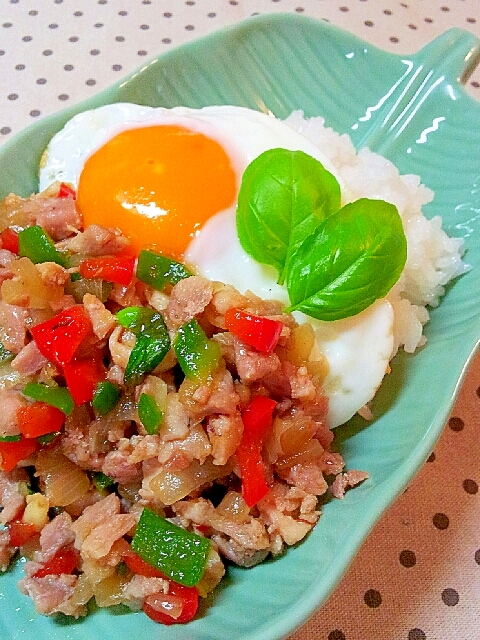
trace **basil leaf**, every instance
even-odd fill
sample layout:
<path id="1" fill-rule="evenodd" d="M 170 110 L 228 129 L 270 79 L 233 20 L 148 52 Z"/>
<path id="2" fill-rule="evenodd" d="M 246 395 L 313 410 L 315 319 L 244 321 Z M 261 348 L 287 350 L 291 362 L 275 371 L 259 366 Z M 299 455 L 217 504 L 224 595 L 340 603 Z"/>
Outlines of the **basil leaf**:
<path id="1" fill-rule="evenodd" d="M 244 173 L 239 193 L 236 220 L 238 237 L 244 250 L 257 261 L 275 267 L 279 273 L 278 283 L 283 284 L 289 261 L 305 237 L 309 236 L 324 219 L 340 208 L 340 187 L 334 176 L 326 170 L 319 161 L 301 151 L 291 151 L 279 148 L 266 151 L 249 164 Z"/>
<path id="2" fill-rule="evenodd" d="M 401 219 L 395 206 L 383 201 L 363 198 L 347 205 L 322 223 L 315 234 L 306 238 L 300 248 L 291 258 L 286 283 L 291 305 L 287 311 L 297 310 L 321 320 L 337 320 L 357 314 L 379 298 L 385 296 L 398 279 L 406 262 L 407 244 Z"/>

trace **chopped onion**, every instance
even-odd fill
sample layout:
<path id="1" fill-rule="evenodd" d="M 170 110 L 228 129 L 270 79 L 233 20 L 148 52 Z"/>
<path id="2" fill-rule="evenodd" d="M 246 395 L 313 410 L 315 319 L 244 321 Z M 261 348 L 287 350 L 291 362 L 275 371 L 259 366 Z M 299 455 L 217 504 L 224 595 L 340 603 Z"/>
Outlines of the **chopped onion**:
<path id="1" fill-rule="evenodd" d="M 68 598 L 69 605 L 73 608 L 83 605 L 86 605 L 91 598 L 94 594 L 93 587 L 92 585 L 85 575 L 86 574 L 81 574 L 75 586 L 73 594 Z"/>
<path id="2" fill-rule="evenodd" d="M 295 421 L 279 435 L 279 441 L 281 448 L 281 450 L 285 457 L 291 456 L 303 451 L 314 434 L 316 430 L 316 424 L 310 418 L 305 418 L 300 421 Z"/>
<path id="3" fill-rule="evenodd" d="M 228 491 L 216 509 L 217 514 L 239 524 L 245 523 L 249 515 L 249 508 L 240 493 L 233 491 Z"/>
<path id="4" fill-rule="evenodd" d="M 306 364 L 309 358 L 315 343 L 315 336 L 313 328 L 310 324 L 304 323 L 292 329 L 287 349 L 288 360 L 296 366 L 301 366 Z"/>
<path id="5" fill-rule="evenodd" d="M 280 458 L 276 461 L 276 468 L 279 473 L 286 469 L 292 468 L 294 466 L 300 464 L 305 464 L 310 462 L 317 461 L 322 457 L 324 450 L 318 440 L 312 439 L 307 444 L 304 449 L 293 455 L 287 456 Z"/>
<path id="6" fill-rule="evenodd" d="M 149 486 L 155 497 L 166 505 L 170 505 L 186 496 L 199 487 L 220 477 L 228 476 L 232 469 L 230 462 L 223 466 L 214 465 L 210 457 L 202 464 L 197 460 L 193 460 L 189 466 L 185 469 L 179 470 L 163 469 L 150 480 Z"/>
<path id="7" fill-rule="evenodd" d="M 65 288 L 65 292 L 73 296 L 77 303 L 82 303 L 83 297 L 86 293 L 90 293 L 100 300 L 105 303 L 113 287 L 111 283 L 99 278 L 82 279 L 76 280 L 67 284 Z"/>
<path id="8" fill-rule="evenodd" d="M 48 499 L 51 506 L 66 506 L 84 496 L 90 489 L 90 481 L 87 475 L 84 471 L 56 449 L 50 450 L 47 449 L 39 452 L 36 463 L 36 474 L 45 483 L 45 494 Z"/>
<path id="9" fill-rule="evenodd" d="M 32 379 L 31 376 L 26 376 L 12 369 L 10 361 L 0 365 L 0 389 L 7 389 L 16 388 L 24 386 Z"/>
<path id="10" fill-rule="evenodd" d="M 63 295 L 63 285 L 46 285 L 41 278 L 39 271 L 29 258 L 23 257 L 11 263 L 9 268 L 14 275 L 13 279 L 6 280 L 2 283 L 1 290 L 1 294 L 3 301 L 9 304 L 38 309 L 50 309 L 50 303 L 60 300 Z"/>
<path id="11" fill-rule="evenodd" d="M 121 603 L 124 589 L 129 580 L 130 579 L 125 576 L 114 574 L 99 582 L 94 585 L 94 593 L 96 602 L 99 607 L 106 607 L 116 605 Z"/>

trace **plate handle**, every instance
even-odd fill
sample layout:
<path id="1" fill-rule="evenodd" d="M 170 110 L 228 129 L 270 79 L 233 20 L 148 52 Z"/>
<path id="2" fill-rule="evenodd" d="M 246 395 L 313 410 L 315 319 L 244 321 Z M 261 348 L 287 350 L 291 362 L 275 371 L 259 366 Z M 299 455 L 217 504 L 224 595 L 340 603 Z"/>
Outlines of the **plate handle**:
<path id="1" fill-rule="evenodd" d="M 465 84 L 477 66 L 480 62 L 480 39 L 470 32 L 457 28 L 452 28 L 442 34 L 420 50 L 413 58 L 428 68 L 435 68 L 444 70 L 451 80 L 455 80 L 461 84 Z"/>

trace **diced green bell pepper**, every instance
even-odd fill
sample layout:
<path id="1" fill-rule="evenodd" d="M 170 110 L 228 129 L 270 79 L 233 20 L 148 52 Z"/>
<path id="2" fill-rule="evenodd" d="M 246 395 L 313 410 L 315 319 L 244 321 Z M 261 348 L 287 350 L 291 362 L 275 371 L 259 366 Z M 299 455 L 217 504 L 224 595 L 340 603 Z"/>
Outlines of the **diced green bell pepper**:
<path id="1" fill-rule="evenodd" d="M 63 387 L 55 386 L 48 386 L 44 384 L 31 382 L 26 385 L 22 391 L 23 395 L 38 401 L 40 401 L 55 407 L 61 411 L 66 415 L 70 415 L 75 407 L 74 401 L 68 389 Z"/>
<path id="2" fill-rule="evenodd" d="M 107 475 L 102 472 L 92 472 L 91 476 L 96 488 L 101 491 L 102 491 L 114 485 L 115 481 L 111 477 Z"/>
<path id="3" fill-rule="evenodd" d="M 189 587 L 196 585 L 203 575 L 210 550 L 210 540 L 177 526 L 144 507 L 131 544 L 132 550 L 146 562 L 155 567 L 172 580 Z"/>
<path id="4" fill-rule="evenodd" d="M 117 404 L 120 398 L 121 393 L 119 387 L 113 383 L 107 380 L 105 381 L 98 382 L 95 388 L 92 402 L 92 406 L 99 415 L 103 416 L 110 412 Z"/>
<path id="5" fill-rule="evenodd" d="M 204 331 L 196 320 L 192 319 L 178 330 L 173 342 L 173 346 L 179 363 L 185 376 L 189 379 L 201 382 L 214 372 L 218 365 L 221 354 L 219 345 L 212 340 L 208 339 Z"/>
<path id="6" fill-rule="evenodd" d="M 127 307 L 116 314 L 118 322 L 124 327 L 136 334 L 136 341 L 129 358 L 124 376 L 125 384 L 138 385 L 144 375 L 157 367 L 169 351 L 171 344 L 169 334 L 162 315 L 156 310 L 143 307 Z"/>
<path id="7" fill-rule="evenodd" d="M 139 255 L 137 265 L 136 274 L 137 278 L 157 290 L 162 291 L 168 284 L 173 285 L 185 278 L 189 277 L 193 274 L 188 271 L 184 265 L 160 254 L 150 251 L 142 250 Z"/>
<path id="8" fill-rule="evenodd" d="M 22 435 L 20 434 L 16 435 L 6 436 L 0 436 L 0 442 L 17 442 L 21 440 L 22 439 Z"/>
<path id="9" fill-rule="evenodd" d="M 138 404 L 138 412 L 140 420 L 148 434 L 153 435 L 158 434 L 163 418 L 163 414 L 154 398 L 149 394 L 143 392 L 140 396 Z"/>
<path id="10" fill-rule="evenodd" d="M 59 436 L 61 432 L 57 431 L 46 434 L 37 437 L 37 441 L 43 446 L 49 444 Z"/>
<path id="11" fill-rule="evenodd" d="M 34 264 L 46 262 L 54 262 L 64 267 L 67 267 L 67 256 L 58 251 L 55 247 L 53 241 L 47 233 L 39 225 L 26 228 L 19 232 L 18 236 L 19 244 L 19 256 L 29 258 Z"/>

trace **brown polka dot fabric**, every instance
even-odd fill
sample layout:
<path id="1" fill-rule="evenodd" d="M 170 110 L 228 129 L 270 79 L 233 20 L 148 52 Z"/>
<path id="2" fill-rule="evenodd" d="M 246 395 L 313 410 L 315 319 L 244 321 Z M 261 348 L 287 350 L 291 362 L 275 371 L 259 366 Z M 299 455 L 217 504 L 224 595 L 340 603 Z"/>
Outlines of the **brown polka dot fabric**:
<path id="1" fill-rule="evenodd" d="M 398 54 L 414 52 L 450 27 L 459 27 L 480 36 L 480 0 L 242 0 L 28 0 L 0 0 L 0 145 L 35 120 L 97 93 L 155 55 L 255 14 L 287 12 L 324 20 L 348 30 L 376 46 Z M 365 542 L 353 564 L 327 602 L 290 640 L 449 640 L 455 638 L 474 640 L 480 638 L 478 619 L 480 589 L 480 354 L 472 363 L 458 399 L 437 446 L 413 482 L 384 515 Z M 480 99 L 480 68 L 476 69 L 466 83 L 467 92 Z"/>
<path id="2" fill-rule="evenodd" d="M 411 53 L 450 27 L 457 26 L 480 34 L 480 18 L 478 0 L 453 0 L 450 4 L 436 0 L 401 2 L 393 0 L 183 0 L 127 0 L 121 4 L 115 0 L 86 0 L 82 3 L 54 0 L 1 0 L 0 5 L 0 75 L 3 81 L 0 96 L 0 144 L 38 117 L 48 115 L 66 103 L 86 98 L 119 79 L 119 72 L 125 74 L 138 67 L 142 60 L 185 42 L 255 14 L 279 12 L 297 13 L 325 20 L 351 31 L 379 47 L 396 53 Z M 480 97 L 480 71 L 476 71 L 467 82 L 467 91 Z"/>

